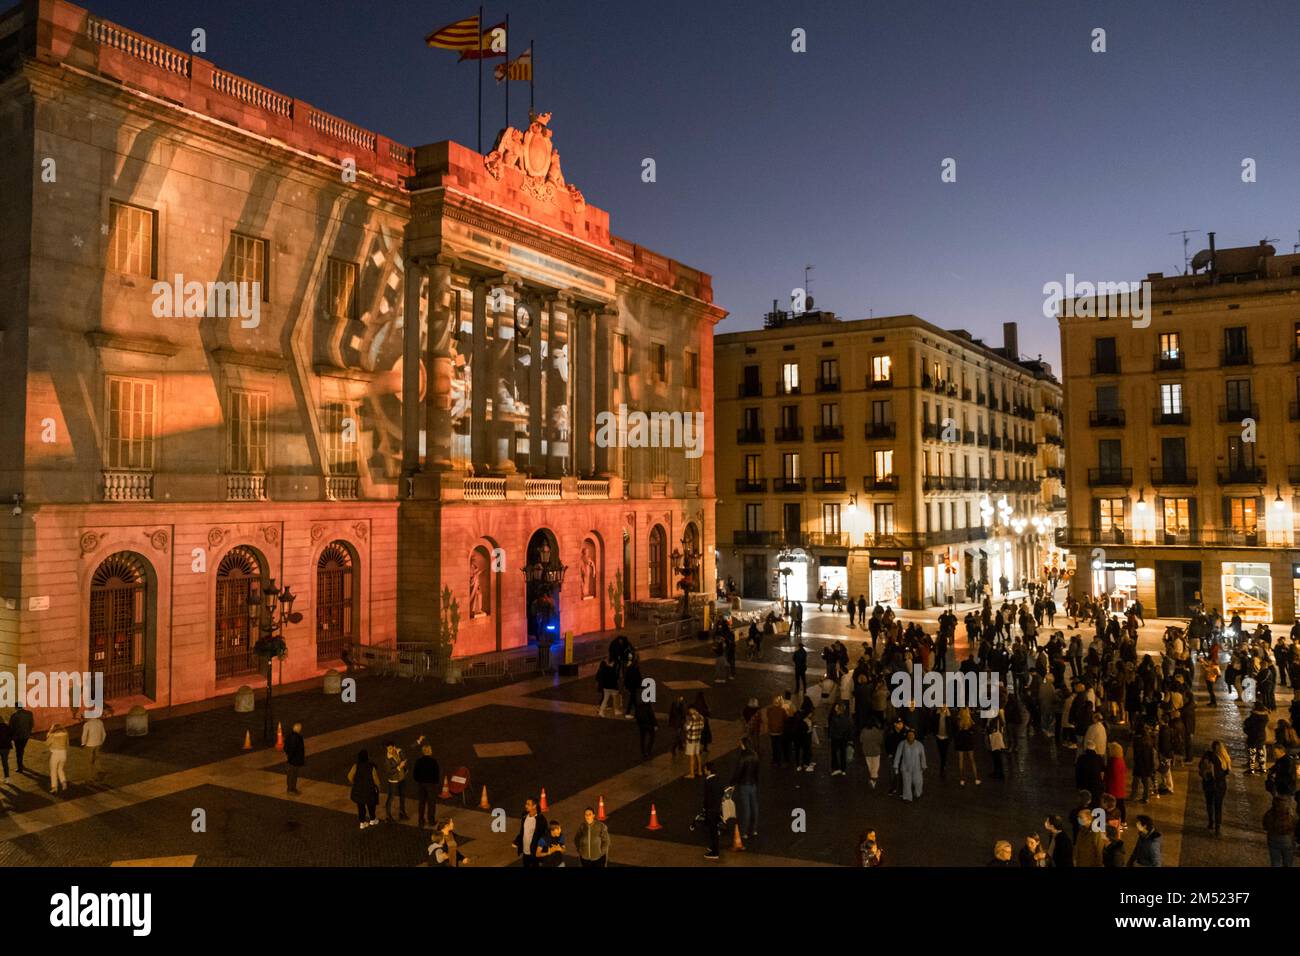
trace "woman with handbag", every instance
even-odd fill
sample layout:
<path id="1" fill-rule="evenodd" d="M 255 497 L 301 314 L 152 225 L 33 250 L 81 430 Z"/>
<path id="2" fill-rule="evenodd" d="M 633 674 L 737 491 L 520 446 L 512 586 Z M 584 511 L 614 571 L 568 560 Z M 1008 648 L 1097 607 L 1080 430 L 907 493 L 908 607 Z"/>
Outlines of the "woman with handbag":
<path id="1" fill-rule="evenodd" d="M 988 743 L 993 761 L 993 779 L 1005 779 L 1003 764 L 1003 755 L 1006 748 L 1006 723 L 1003 709 L 999 709 L 997 716 L 989 720 L 987 725 Z"/>
<path id="2" fill-rule="evenodd" d="M 351 785 L 350 798 L 357 808 L 359 821 L 359 829 L 365 829 L 378 823 L 376 812 L 380 787 L 380 780 L 377 768 L 368 758 L 368 752 L 363 749 L 358 752 L 354 766 L 349 771 L 347 779 Z"/>
<path id="3" fill-rule="evenodd" d="M 976 785 L 981 784 L 974 756 L 976 734 L 974 720 L 968 708 L 960 708 L 957 717 L 957 729 L 955 737 L 955 748 L 958 756 L 959 772 L 959 785 L 965 787 L 965 768 L 969 764 Z"/>

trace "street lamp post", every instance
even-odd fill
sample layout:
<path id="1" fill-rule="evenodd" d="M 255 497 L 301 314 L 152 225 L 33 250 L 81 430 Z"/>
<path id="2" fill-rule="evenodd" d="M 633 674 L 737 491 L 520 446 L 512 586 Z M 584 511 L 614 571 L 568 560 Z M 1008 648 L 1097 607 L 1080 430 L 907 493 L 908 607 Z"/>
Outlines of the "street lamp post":
<path id="1" fill-rule="evenodd" d="M 256 656 L 265 663 L 267 681 L 264 726 L 264 742 L 270 743 L 272 737 L 273 717 L 273 660 L 285 658 L 287 651 L 287 645 L 283 636 L 285 625 L 301 623 L 303 615 L 292 610 L 296 597 L 287 584 L 282 590 L 276 586 L 275 580 L 271 579 L 262 592 L 260 602 L 256 594 L 250 594 L 247 604 L 251 630 L 255 628 L 259 635 L 253 649 Z"/>

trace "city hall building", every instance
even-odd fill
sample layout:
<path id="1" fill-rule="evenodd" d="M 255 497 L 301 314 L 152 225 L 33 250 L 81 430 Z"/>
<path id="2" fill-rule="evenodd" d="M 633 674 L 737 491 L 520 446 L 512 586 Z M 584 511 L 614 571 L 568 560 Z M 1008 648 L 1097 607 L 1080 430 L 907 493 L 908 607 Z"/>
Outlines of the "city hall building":
<path id="1" fill-rule="evenodd" d="M 616 607 L 665 604 L 713 586 L 712 328 L 726 314 L 712 304 L 711 277 L 611 234 L 609 217 L 563 178 L 549 113 L 502 133 L 488 157 L 447 140 L 414 149 L 58 0 L 29 0 L 0 19 L 0 379 L 0 668 L 103 672 L 116 704 L 170 705 L 222 695 L 260 678 L 252 647 L 265 620 L 251 605 L 288 586 L 303 620 L 284 629 L 288 655 L 274 667 L 277 681 L 303 680 L 337 664 L 346 645 L 431 641 L 452 601 L 459 615 L 457 657 L 614 627 Z M 623 408 L 705 423 L 694 439 L 633 448 L 621 433 L 598 441 L 603 414 Z"/>
<path id="2" fill-rule="evenodd" d="M 1061 303 L 1059 315 L 1067 423 L 1069 541 L 1079 560 L 1073 588 L 1104 598 L 1117 613 L 1140 599 L 1147 616 L 1183 617 L 1200 605 L 1253 622 L 1290 622 L 1300 606 L 1300 336 L 1300 255 L 1279 255 L 1270 244 L 1215 249 L 1215 233 L 1209 233 L 1210 247 L 1194 257 L 1188 275 L 1148 274 L 1150 293 L 1137 316 L 1122 296 L 1085 297 Z"/>

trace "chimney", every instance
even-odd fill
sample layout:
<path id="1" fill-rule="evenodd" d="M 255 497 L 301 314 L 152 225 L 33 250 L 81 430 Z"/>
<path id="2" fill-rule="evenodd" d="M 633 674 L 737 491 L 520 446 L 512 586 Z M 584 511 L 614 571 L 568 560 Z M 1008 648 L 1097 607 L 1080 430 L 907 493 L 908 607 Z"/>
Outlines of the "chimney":
<path id="1" fill-rule="evenodd" d="M 1006 354 L 1013 362 L 1019 360 L 1018 342 L 1018 323 L 1014 322 L 1003 322 L 1003 349 Z"/>
<path id="2" fill-rule="evenodd" d="M 1213 274 L 1216 270 L 1215 237 L 1215 232 L 1212 231 L 1207 233 L 1209 240 L 1209 248 L 1210 256 L 1209 267 L 1209 272 Z"/>

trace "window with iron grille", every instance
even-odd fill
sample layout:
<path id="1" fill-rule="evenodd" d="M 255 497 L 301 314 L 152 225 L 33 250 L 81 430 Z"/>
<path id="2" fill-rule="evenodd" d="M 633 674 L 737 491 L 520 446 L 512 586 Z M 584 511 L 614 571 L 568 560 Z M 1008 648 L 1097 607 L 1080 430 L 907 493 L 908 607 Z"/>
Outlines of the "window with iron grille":
<path id="1" fill-rule="evenodd" d="M 252 650 L 260 634 L 250 621 L 249 606 L 250 599 L 261 605 L 261 590 L 262 568 L 257 556 L 250 548 L 238 547 L 233 549 L 222 559 L 217 571 L 215 644 L 216 678 L 219 680 L 256 672 L 258 664 Z"/>
<path id="2" fill-rule="evenodd" d="M 156 238 L 157 230 L 157 215 L 156 211 L 111 200 L 109 209 L 110 217 L 109 242 L 109 267 L 112 271 L 149 278 L 157 278 Z"/>
<path id="3" fill-rule="evenodd" d="M 267 424 L 268 396 L 266 392 L 230 389 L 228 403 L 228 467 L 230 472 L 238 474 L 266 474 L 268 457 Z"/>
<path id="4" fill-rule="evenodd" d="M 651 531 L 648 544 L 648 567 L 649 592 L 651 597 L 661 598 L 667 597 L 666 578 L 666 561 L 667 557 L 666 536 L 662 526 L 656 525 Z"/>
<path id="5" fill-rule="evenodd" d="M 105 467 L 111 470 L 151 471 L 154 466 L 154 447 L 156 423 L 155 382 L 117 378 L 110 378 L 107 383 L 108 388 L 105 439 Z"/>
<path id="6" fill-rule="evenodd" d="M 92 673 L 103 673 L 105 699 L 112 699 L 143 694 L 145 690 L 145 646 L 147 619 L 152 603 L 145 563 L 139 556 L 128 552 L 119 552 L 105 559 L 95 571 L 91 583 L 89 625 L 89 668 Z"/>
<path id="7" fill-rule="evenodd" d="M 269 301 L 267 257 L 267 240 L 232 232 L 231 251 L 231 274 L 234 281 L 240 283 L 259 282 L 262 301 Z"/>
<path id="8" fill-rule="evenodd" d="M 653 355 L 657 381 L 662 383 L 668 381 L 668 363 L 666 346 L 657 343 L 653 348 Z"/>
<path id="9" fill-rule="evenodd" d="M 700 386 L 700 357 L 697 352 L 687 351 L 685 354 L 685 387 L 689 389 L 698 389 Z"/>
<path id="10" fill-rule="evenodd" d="M 339 659 L 345 646 L 356 640 L 355 617 L 355 584 L 353 560 L 350 550 L 340 542 L 331 542 L 322 553 L 317 569 L 317 614 L 316 637 L 318 663 Z"/>
<path id="11" fill-rule="evenodd" d="M 354 475 L 358 473 L 357 435 L 358 431 L 355 402 L 331 402 L 323 406 L 321 416 L 321 426 L 327 475 Z"/>
<path id="12" fill-rule="evenodd" d="M 332 317 L 352 320 L 357 318 L 357 266 L 351 262 L 330 258 L 327 267 L 327 313 Z"/>

